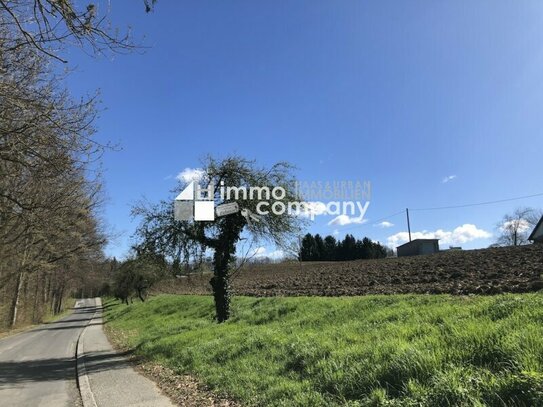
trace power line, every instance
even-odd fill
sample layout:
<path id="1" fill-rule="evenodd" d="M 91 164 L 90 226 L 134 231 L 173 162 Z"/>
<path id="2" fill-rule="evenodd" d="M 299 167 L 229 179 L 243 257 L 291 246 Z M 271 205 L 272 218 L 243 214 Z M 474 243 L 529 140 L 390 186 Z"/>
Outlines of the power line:
<path id="1" fill-rule="evenodd" d="M 377 219 L 372 221 L 373 224 L 386 220 L 399 215 L 405 213 L 405 210 L 403 210 L 396 213 Z M 342 229 L 342 231 L 345 231 L 354 229 L 365 225 L 365 223 L 360 223 L 362 224 L 357 224 L 357 225 Z"/>
<path id="2" fill-rule="evenodd" d="M 535 194 L 517 197 L 498 200 L 488 201 L 478 203 L 474 203 L 457 205 L 437 207 L 419 208 L 414 209 L 410 208 L 411 211 L 426 211 L 437 210 L 454 209 L 461 208 L 494 204 L 524 199 L 536 197 L 543 196 L 543 193 L 539 193 Z M 405 214 L 405 210 L 402 210 L 395 213 L 372 221 L 373 224 L 389 219 L 402 214 Z M 361 223 L 347 228 L 343 228 L 342 231 L 346 231 L 358 228 L 365 225 L 365 223 Z"/>
<path id="3" fill-rule="evenodd" d="M 535 194 L 517 197 L 498 200 L 475 203 L 466 204 L 449 206 L 436 207 L 422 208 L 416 208 L 414 209 L 410 208 L 410 210 L 415 211 L 424 211 L 437 210 L 452 209 L 469 207 L 487 205 L 506 202 L 524 199 L 541 196 L 543 196 L 543 193 Z"/>
<path id="4" fill-rule="evenodd" d="M 404 213 L 406 211 L 402 210 L 398 212 L 391 215 L 386 216 L 373 221 L 374 224 L 391 218 L 399 215 Z"/>

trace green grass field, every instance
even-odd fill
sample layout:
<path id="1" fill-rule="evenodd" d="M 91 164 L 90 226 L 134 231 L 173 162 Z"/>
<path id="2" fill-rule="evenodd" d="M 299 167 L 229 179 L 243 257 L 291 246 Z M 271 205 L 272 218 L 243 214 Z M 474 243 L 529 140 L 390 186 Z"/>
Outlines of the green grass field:
<path id="1" fill-rule="evenodd" d="M 123 345 L 135 349 L 137 354 L 172 368 L 177 372 L 193 374 L 220 394 L 226 394 L 248 405 L 297 406 L 326 406 L 333 405 L 368 406 L 543 406 L 543 293 L 533 294 L 465 297 L 413 295 L 326 298 L 316 297 L 280 298 L 234 298 L 233 316 L 229 322 L 219 325 L 213 322 L 212 297 L 194 296 L 156 296 L 145 302 L 126 306 L 110 301 L 106 314 L 107 326 L 123 338 Z"/>

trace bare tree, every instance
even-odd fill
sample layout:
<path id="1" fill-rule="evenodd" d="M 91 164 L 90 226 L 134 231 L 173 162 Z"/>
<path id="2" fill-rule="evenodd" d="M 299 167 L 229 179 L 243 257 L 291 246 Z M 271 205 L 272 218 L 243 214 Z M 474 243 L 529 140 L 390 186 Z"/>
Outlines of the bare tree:
<path id="1" fill-rule="evenodd" d="M 235 258 L 236 246 L 242 234 L 246 231 L 256 240 L 267 240 L 281 247 L 288 246 L 296 236 L 303 220 L 294 213 L 275 214 L 270 211 L 268 215 L 260 217 L 260 221 L 251 221 L 247 214 L 255 213 L 258 202 L 266 201 L 270 206 L 278 200 L 271 197 L 247 197 L 239 196 L 227 198 L 221 195 L 220 190 L 222 185 L 234 187 L 246 187 L 265 186 L 269 188 L 281 187 L 286 191 L 280 202 L 296 201 L 294 179 L 291 173 L 292 167 L 286 163 L 278 163 L 269 168 L 260 168 L 252 161 L 237 156 L 233 156 L 222 160 L 207 158 L 203 164 L 203 175 L 200 182 L 205 184 L 205 188 L 213 187 L 213 199 L 216 205 L 233 202 L 237 202 L 241 212 L 218 218 L 214 221 L 174 221 L 174 201 L 163 201 L 156 205 L 139 204 L 134 207 L 133 214 L 142 218 L 137 233 L 139 240 L 138 249 L 140 253 L 158 253 L 171 258 L 188 253 L 186 247 L 204 247 L 214 251 L 213 260 L 214 274 L 210 281 L 213 292 L 218 323 L 225 321 L 230 317 L 230 290 L 229 286 L 231 266 Z M 181 184 L 175 192 L 181 191 L 185 185 Z"/>
<path id="2" fill-rule="evenodd" d="M 18 322 L 21 306 L 28 310 L 30 294 L 28 287 L 33 287 L 32 317 L 35 323 L 48 303 L 54 312 L 59 312 L 74 281 L 74 272 L 82 263 L 92 261 L 100 256 L 104 239 L 96 214 L 101 202 L 101 185 L 99 178 L 89 179 L 87 175 L 90 164 L 100 157 L 104 147 L 93 141 L 94 100 L 73 101 L 59 85 L 47 64 L 47 57 L 30 45 L 22 45 L 16 49 L 10 48 L 12 33 L 0 25 L 0 256 L 0 289 L 3 297 L 10 300 L 3 303 L 6 325 L 14 325 Z"/>
<path id="3" fill-rule="evenodd" d="M 498 223 L 497 228 L 500 233 L 495 244 L 501 246 L 516 246 L 528 244 L 528 237 L 531 231 L 536 225 L 543 213 L 533 208 L 526 207 L 516 208 L 513 213 L 504 215 L 500 223 Z"/>
<path id="4" fill-rule="evenodd" d="M 85 272 L 97 275 L 93 270 L 104 260 L 102 250 L 105 240 L 98 215 L 102 200 L 102 191 L 99 172 L 95 170 L 103 152 L 108 147 L 93 140 L 96 98 L 73 100 L 62 86 L 64 77 L 56 74 L 50 60 L 66 62 L 62 55 L 67 46 L 75 46 L 92 55 L 108 52 L 120 52 L 134 50 L 128 31 L 120 32 L 108 20 L 108 3 L 100 2 L 106 9 L 92 3 L 84 4 L 70 0 L 0 0 L 0 326 L 13 326 L 31 315 L 33 322 L 39 322 L 47 308 L 56 313 L 63 309 L 65 297 L 78 286 L 90 281 L 96 286 L 96 278 L 85 278 Z M 146 11 L 151 11 L 156 0 L 143 0 Z"/>
<path id="5" fill-rule="evenodd" d="M 10 50 L 17 50 L 26 46 L 31 46 L 43 54 L 60 61 L 67 62 L 60 56 L 59 52 L 65 45 L 74 45 L 85 50 L 94 55 L 109 51 L 118 52 L 129 51 L 135 48 L 134 44 L 130 41 L 129 29 L 122 33 L 112 26 L 108 18 L 109 14 L 109 3 L 82 3 L 69 0 L 0 0 L 0 26 L 15 34 L 8 46 Z M 151 11 L 156 0 L 143 0 L 147 12 Z M 99 8 L 104 5 L 104 9 Z"/>

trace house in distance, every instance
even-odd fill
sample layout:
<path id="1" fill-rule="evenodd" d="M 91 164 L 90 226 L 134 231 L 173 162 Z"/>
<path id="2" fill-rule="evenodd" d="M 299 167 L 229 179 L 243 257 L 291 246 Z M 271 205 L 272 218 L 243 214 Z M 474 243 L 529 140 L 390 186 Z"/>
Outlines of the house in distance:
<path id="1" fill-rule="evenodd" d="M 412 256 L 428 254 L 431 254 L 439 252 L 439 239 L 415 239 L 402 245 L 397 247 L 397 257 Z"/>
<path id="2" fill-rule="evenodd" d="M 534 243 L 543 243 L 543 215 L 540 220 L 538 222 L 536 226 L 530 235 L 528 239 Z"/>

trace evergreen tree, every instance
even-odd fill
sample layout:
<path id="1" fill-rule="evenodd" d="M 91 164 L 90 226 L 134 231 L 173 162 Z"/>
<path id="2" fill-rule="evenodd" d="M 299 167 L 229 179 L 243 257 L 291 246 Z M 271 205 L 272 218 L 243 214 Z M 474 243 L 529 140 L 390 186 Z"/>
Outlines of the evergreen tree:
<path id="1" fill-rule="evenodd" d="M 316 234 L 314 239 L 315 245 L 315 249 L 314 260 L 317 261 L 321 261 L 325 260 L 325 249 L 324 242 L 322 238 L 319 234 Z"/>
<path id="2" fill-rule="evenodd" d="M 313 260 L 315 243 L 314 236 L 309 233 L 303 237 L 301 244 L 300 252 L 299 257 L 300 257 L 300 261 L 311 261 Z"/>
<path id="3" fill-rule="evenodd" d="M 344 261 L 362 259 L 386 258 L 389 253 L 389 249 L 377 242 L 373 242 L 370 238 L 365 237 L 361 240 L 348 233 L 342 241 L 338 241 L 332 236 L 328 235 L 324 239 L 318 234 L 314 235 L 307 233 L 302 240 L 299 256 L 300 261 Z"/>
<path id="4" fill-rule="evenodd" d="M 351 234 L 347 234 L 341 244 L 340 254 L 341 260 L 352 260 L 356 259 L 356 239 Z"/>
<path id="5" fill-rule="evenodd" d="M 337 260 L 338 254 L 338 247 L 336 239 L 334 237 L 329 235 L 325 237 L 324 242 L 324 259 L 327 261 L 333 261 Z"/>

